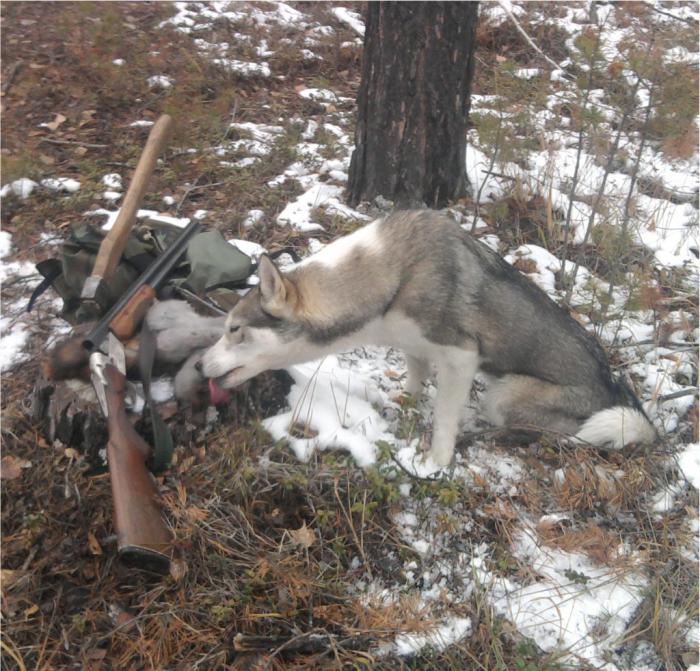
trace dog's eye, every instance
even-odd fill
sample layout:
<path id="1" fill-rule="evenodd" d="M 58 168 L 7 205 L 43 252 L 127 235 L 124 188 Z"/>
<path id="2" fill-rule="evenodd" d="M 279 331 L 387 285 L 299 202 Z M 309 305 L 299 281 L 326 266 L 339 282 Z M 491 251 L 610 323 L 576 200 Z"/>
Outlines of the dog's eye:
<path id="1" fill-rule="evenodd" d="M 237 332 L 240 328 L 240 326 L 233 326 L 229 327 L 229 333 L 233 334 L 233 333 Z"/>

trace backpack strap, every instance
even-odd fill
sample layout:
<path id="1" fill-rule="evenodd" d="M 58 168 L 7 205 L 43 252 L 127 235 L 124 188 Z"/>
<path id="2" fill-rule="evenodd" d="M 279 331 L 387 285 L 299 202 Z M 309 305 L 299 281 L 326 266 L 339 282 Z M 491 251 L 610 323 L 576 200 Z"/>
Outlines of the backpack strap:
<path id="1" fill-rule="evenodd" d="M 40 283 L 33 291 L 27 304 L 26 308 L 26 312 L 31 312 L 36 301 L 53 283 L 62 273 L 62 263 L 57 259 L 49 259 L 36 264 L 36 268 L 44 278 Z"/>
<path id="2" fill-rule="evenodd" d="M 154 440 L 154 447 L 151 462 L 151 470 L 156 473 L 166 469 L 170 463 L 174 448 L 172 436 L 163 419 L 155 408 L 151 393 L 151 379 L 156 350 L 156 339 L 148 324 L 147 320 L 143 320 L 139 342 L 139 353 L 138 358 L 139 370 L 144 392 L 144 413 L 148 412 L 150 416 Z"/>

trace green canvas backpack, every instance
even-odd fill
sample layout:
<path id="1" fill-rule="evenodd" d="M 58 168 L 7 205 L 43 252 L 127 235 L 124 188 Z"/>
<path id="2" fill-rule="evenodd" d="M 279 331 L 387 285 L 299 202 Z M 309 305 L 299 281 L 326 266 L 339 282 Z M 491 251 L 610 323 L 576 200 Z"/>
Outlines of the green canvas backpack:
<path id="1" fill-rule="evenodd" d="M 246 280 L 255 269 L 249 256 L 227 242 L 218 230 L 197 233 L 191 240 L 186 253 L 171 274 L 166 286 L 182 288 L 200 297 L 214 299 L 225 311 L 235 301 L 235 290 L 248 287 Z M 40 262 L 35 266 L 44 279 L 32 294 L 27 309 L 31 310 L 37 298 L 49 287 L 53 287 L 63 301 L 61 316 L 73 325 L 81 321 L 79 310 L 81 293 L 84 282 L 91 274 L 99 247 L 105 234 L 99 227 L 89 224 L 81 224 L 72 228 L 57 257 Z M 110 304 L 115 303 L 161 252 L 168 247 L 182 230 L 171 224 L 147 220 L 134 226 L 113 277 L 108 284 Z"/>

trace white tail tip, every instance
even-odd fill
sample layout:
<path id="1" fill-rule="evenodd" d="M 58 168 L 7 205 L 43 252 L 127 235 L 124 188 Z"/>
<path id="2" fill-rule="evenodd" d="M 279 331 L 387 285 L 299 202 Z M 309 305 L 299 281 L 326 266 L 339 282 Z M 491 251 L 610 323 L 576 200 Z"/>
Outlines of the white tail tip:
<path id="1" fill-rule="evenodd" d="M 599 411 L 593 415 L 583 424 L 576 437 L 583 441 L 595 445 L 607 445 L 614 449 L 620 449 L 629 443 L 653 443 L 657 437 L 656 431 L 644 414 L 633 408 L 617 406 Z"/>

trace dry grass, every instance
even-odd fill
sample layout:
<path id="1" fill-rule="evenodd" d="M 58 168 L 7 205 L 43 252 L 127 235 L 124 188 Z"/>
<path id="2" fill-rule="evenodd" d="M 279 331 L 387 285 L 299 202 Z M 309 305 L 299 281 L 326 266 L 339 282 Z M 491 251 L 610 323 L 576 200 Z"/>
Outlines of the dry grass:
<path id="1" fill-rule="evenodd" d="M 401 482 L 410 482 L 417 509 L 433 522 L 436 538 L 444 539 L 446 560 L 481 542 L 492 548 L 491 568 L 500 575 L 525 577 L 529 569 L 511 555 L 512 540 L 524 514 L 535 519 L 553 510 L 568 510 L 572 526 L 540 525 L 540 542 L 617 568 L 624 563 L 617 546 L 644 558 L 651 588 L 628 632 L 628 641 L 651 640 L 669 668 L 679 668 L 690 652 L 684 638 L 688 623 L 697 618 L 697 579 L 677 550 L 690 540 L 686 517 L 697 513 L 697 497 L 686 493 L 685 507 L 656 518 L 647 511 L 645 498 L 672 477 L 664 467 L 665 455 L 603 454 L 589 450 L 567 450 L 543 441 L 532 447 L 492 447 L 514 452 L 529 468 L 512 497 L 493 493 L 486 479 L 475 476 L 472 487 L 454 481 L 422 482 L 387 473 L 387 463 L 363 472 L 345 456 L 328 451 L 301 465 L 261 429 L 260 418 L 274 413 L 284 397 L 284 383 L 264 377 L 239 392 L 218 426 L 207 432 L 188 416 L 177 427 L 182 438 L 171 469 L 158 480 L 167 518 L 178 540 L 172 574 L 161 581 L 128 571 L 116 561 L 108 475 L 70 446 L 46 443 L 42 426 L 29 420 L 29 399 L 55 310 L 46 300 L 31 325 L 29 361 L 2 380 L 2 452 L 27 466 L 2 486 L 2 665 L 9 669 L 273 669 L 352 668 L 419 669 L 562 669 L 494 613 L 483 589 L 458 606 L 458 614 L 472 619 L 473 635 L 440 653 L 427 648 L 412 660 L 376 655 L 377 645 L 391 642 L 399 631 L 427 632 L 454 603 L 419 601 L 421 564 L 411 582 L 401 573 L 408 561 L 421 561 L 392 521 Z M 3 96 L 3 183 L 15 177 L 73 176 L 83 184 L 77 195 L 61 198 L 39 191 L 27 201 L 4 199 L 1 223 L 22 251 L 17 257 L 34 261 L 41 234 L 60 235 L 89 208 L 103 206 L 101 176 L 120 171 L 127 182 L 147 133 L 128 125 L 137 118 L 154 119 L 162 112 L 173 111 L 179 126 L 163 163 L 157 169 L 144 206 L 163 210 L 162 195 L 174 196 L 180 216 L 209 209 L 209 222 L 229 234 L 261 242 L 272 250 L 290 246 L 304 254 L 309 243 L 305 234 L 273 224 L 278 213 L 301 189 L 291 181 L 274 190 L 264 184 L 290 164 L 300 130 L 292 117 L 320 115 L 320 107 L 297 96 L 297 85 L 327 85 L 353 99 L 359 78 L 359 50 L 341 45 L 355 36 L 341 27 L 316 49 L 323 59 L 305 63 L 297 56 L 303 37 L 278 26 L 216 24 L 200 37 L 231 43 L 235 58 L 256 58 L 251 46 L 235 37 L 237 30 L 279 45 L 269 63 L 285 79 L 247 80 L 214 67 L 193 49 L 190 38 L 170 29 L 154 29 L 174 8 L 164 3 L 6 3 L 2 6 L 4 75 L 17 63 L 21 65 Z M 560 212 L 546 216 L 547 203 L 516 189 L 507 199 L 486 209 L 485 216 L 513 244 L 536 242 L 558 250 Z M 283 124 L 284 130 L 268 159 L 232 175 L 210 148 L 237 137 L 227 126 L 231 120 Z M 520 65 L 537 64 L 510 24 L 479 28 L 480 59 L 474 91 L 491 94 L 492 65 L 502 56 Z M 640 289 L 640 302 L 663 315 L 665 301 L 678 301 L 680 278 L 668 276 L 656 291 Z M 555 26 L 534 27 L 531 34 L 548 54 L 557 58 L 563 41 Z M 3 284 L 4 315 L 21 310 L 25 282 Z M 327 227 L 326 241 L 355 227 L 319 210 L 315 217 Z M 397 432 L 408 438 L 423 430 L 418 412 L 406 409 Z M 668 153 L 686 153 L 693 140 L 685 130 L 665 139 Z M 150 90 L 145 79 L 156 72 L 174 77 L 178 85 L 167 91 Z M 393 599 L 367 598 L 356 585 L 374 581 L 392 591 Z M 241 229 L 242 216 L 251 208 L 263 209 L 266 217 L 252 229 Z M 59 113 L 67 118 L 52 134 L 37 126 Z M 325 22 L 329 8 L 318 2 L 303 9 Z M 697 323 L 697 309 L 687 297 L 687 327 Z M 599 255 L 605 241 L 594 240 L 585 258 Z M 111 60 L 129 55 L 129 68 L 117 71 Z M 323 650 L 308 645 L 311 634 L 325 637 Z M 562 478 L 553 486 L 552 474 L 560 468 Z M 300 424 L 298 436 L 313 435 Z"/>

